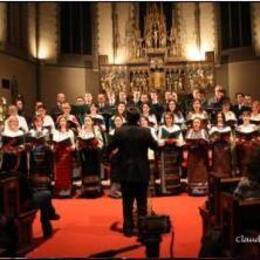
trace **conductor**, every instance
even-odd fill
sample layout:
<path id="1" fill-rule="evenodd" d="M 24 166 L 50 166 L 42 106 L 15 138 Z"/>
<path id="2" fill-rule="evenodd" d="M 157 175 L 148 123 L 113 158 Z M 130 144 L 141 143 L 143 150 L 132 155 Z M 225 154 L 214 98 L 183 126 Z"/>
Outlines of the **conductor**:
<path id="1" fill-rule="evenodd" d="M 147 215 L 147 191 L 150 174 L 149 164 L 147 155 L 148 153 L 148 148 L 155 150 L 157 147 L 157 143 L 153 138 L 149 129 L 139 127 L 138 124 L 140 117 L 139 111 L 135 108 L 132 107 L 127 110 L 127 124 L 117 130 L 111 142 L 107 148 L 107 154 L 111 153 L 113 150 L 118 149 L 119 156 L 118 165 L 118 178 L 121 184 L 122 197 L 123 201 L 123 218 L 124 216 L 123 231 L 125 236 L 132 236 L 134 227 L 133 218 L 133 209 L 134 199 L 137 203 L 138 217 Z"/>

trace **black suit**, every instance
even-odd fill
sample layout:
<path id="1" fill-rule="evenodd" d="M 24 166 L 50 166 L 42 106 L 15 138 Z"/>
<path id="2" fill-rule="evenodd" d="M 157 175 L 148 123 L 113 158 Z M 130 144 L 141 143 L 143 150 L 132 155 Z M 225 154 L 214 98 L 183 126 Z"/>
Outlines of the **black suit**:
<path id="1" fill-rule="evenodd" d="M 243 113 L 244 111 L 248 111 L 248 108 L 246 106 L 242 105 L 235 104 L 232 108 L 232 110 L 235 114 L 238 120 L 239 118 Z"/>
<path id="2" fill-rule="evenodd" d="M 148 148 L 155 149 L 157 148 L 157 144 L 151 134 L 149 129 L 143 128 L 133 125 L 125 125 L 116 131 L 115 135 L 107 149 L 108 153 L 117 148 L 119 149 L 118 171 L 118 178 L 121 184 L 123 203 L 124 227 L 125 231 L 133 229 L 133 222 L 132 213 L 134 200 L 136 199 L 137 203 L 138 213 L 139 216 L 143 216 L 147 214 L 147 190 L 150 174 L 149 162 L 147 156 Z"/>
<path id="3" fill-rule="evenodd" d="M 62 113 L 62 112 L 59 106 L 56 104 L 56 105 L 51 111 L 51 115 L 55 123 L 56 123 L 57 119 Z"/>
<path id="4" fill-rule="evenodd" d="M 156 116 L 157 120 L 157 122 L 161 122 L 162 115 L 164 111 L 164 106 L 158 102 L 158 103 L 151 104 L 151 108 L 152 114 L 153 112 Z"/>

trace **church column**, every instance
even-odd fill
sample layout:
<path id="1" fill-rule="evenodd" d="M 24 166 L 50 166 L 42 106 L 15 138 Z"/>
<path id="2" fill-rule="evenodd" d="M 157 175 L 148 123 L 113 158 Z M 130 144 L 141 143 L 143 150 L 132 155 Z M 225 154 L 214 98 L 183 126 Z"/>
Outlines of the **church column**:
<path id="1" fill-rule="evenodd" d="M 128 53 L 127 46 L 127 40 L 126 38 L 128 26 L 129 20 L 129 13 L 132 12 L 133 7 L 133 3 L 118 2 L 113 4 L 115 4 L 116 21 L 115 28 L 116 35 L 115 33 L 115 37 L 114 41 L 115 39 L 117 49 L 116 50 L 115 63 L 121 64 L 125 63 L 128 59 L 127 54 Z"/>
<path id="2" fill-rule="evenodd" d="M 257 56 L 260 56 L 260 3 L 258 3 L 254 2 L 256 3 L 251 3 L 251 19 L 252 41 L 254 46 L 255 52 Z"/>
<path id="3" fill-rule="evenodd" d="M 217 17 L 217 3 L 211 2 L 213 3 L 199 3 L 200 9 L 200 43 L 201 53 L 203 57 L 206 52 L 209 52 L 214 51 L 216 57 L 217 55 L 218 48 Z"/>
<path id="4" fill-rule="evenodd" d="M 107 55 L 108 57 L 108 61 L 113 64 L 113 36 L 112 15 L 112 3 L 110 2 L 98 2 L 97 5 L 97 19 L 98 49 L 98 54 L 101 55 Z"/>
<path id="5" fill-rule="evenodd" d="M 6 40 L 6 29 L 7 21 L 6 23 L 7 18 L 6 5 L 8 5 L 4 2 L 1 2 L 0 5 L 0 50 L 3 50 L 4 48 L 4 47 Z"/>
<path id="6" fill-rule="evenodd" d="M 40 3 L 39 6 L 39 41 L 38 58 L 44 61 L 55 63 L 57 61 L 58 55 L 58 45 L 59 41 L 58 26 L 58 5 L 59 4 L 51 2 L 53 3 Z"/>
<path id="7" fill-rule="evenodd" d="M 195 3 L 190 3 L 184 2 L 186 3 L 178 3 L 179 5 L 180 21 L 180 43 L 183 47 L 183 57 L 188 60 L 199 60 L 200 58 L 200 53 L 198 49 L 197 42 L 196 28 L 195 9 Z"/>
<path id="8" fill-rule="evenodd" d="M 214 5 L 217 3 L 186 3 L 178 3 L 179 10 L 180 16 L 180 40 L 183 47 L 183 56 L 188 60 L 203 60 L 205 57 L 205 52 L 210 51 L 214 51 L 217 49 L 216 26 L 216 14 Z"/>
<path id="9" fill-rule="evenodd" d="M 195 20 L 195 31 L 197 48 L 200 50 L 201 48 L 201 43 L 200 26 L 200 3 L 195 3 L 195 8 L 194 12 Z"/>
<path id="10" fill-rule="evenodd" d="M 27 22 L 28 30 L 28 45 L 29 43 L 28 49 L 30 56 L 36 58 L 37 56 L 37 52 L 36 47 L 37 43 L 36 34 L 36 28 L 37 18 L 36 20 L 37 15 L 36 11 L 38 4 L 34 3 L 28 3 L 28 17 Z"/>

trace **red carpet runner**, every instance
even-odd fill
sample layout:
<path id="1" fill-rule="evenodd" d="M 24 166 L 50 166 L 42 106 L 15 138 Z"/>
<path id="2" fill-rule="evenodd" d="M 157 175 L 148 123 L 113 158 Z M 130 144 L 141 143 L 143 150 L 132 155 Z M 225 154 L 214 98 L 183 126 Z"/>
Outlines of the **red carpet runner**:
<path id="1" fill-rule="evenodd" d="M 52 238 L 46 241 L 26 256 L 34 258 L 73 257 L 85 257 L 108 250 L 115 250 L 136 244 L 136 238 L 126 238 L 120 233 L 110 230 L 110 226 L 116 222 L 120 222 L 120 228 L 122 224 L 121 217 L 121 200 L 115 200 L 105 197 L 97 199 L 79 199 L 55 200 L 54 203 L 58 213 L 62 216 L 61 220 L 53 223 L 55 232 Z M 174 257 L 196 257 L 199 251 L 202 228 L 198 207 L 204 203 L 206 197 L 192 197 L 185 194 L 179 196 L 154 198 L 152 203 L 154 211 L 158 214 L 165 214 L 170 215 L 174 228 L 175 235 L 174 242 Z M 160 257 L 170 257 L 170 250 L 171 234 L 163 235 L 163 241 L 161 244 Z M 145 257 L 145 249 L 143 247 L 117 255 L 117 257 Z M 42 236 L 40 223 L 39 214 L 34 223 L 34 237 L 38 238 Z"/>

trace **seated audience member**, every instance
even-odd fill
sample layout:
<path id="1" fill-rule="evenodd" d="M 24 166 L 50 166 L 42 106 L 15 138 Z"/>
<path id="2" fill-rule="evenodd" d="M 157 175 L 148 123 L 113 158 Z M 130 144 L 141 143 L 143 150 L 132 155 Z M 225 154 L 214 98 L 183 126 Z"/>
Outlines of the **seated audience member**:
<path id="1" fill-rule="evenodd" d="M 42 228 L 44 238 L 48 238 L 52 236 L 53 232 L 53 228 L 51 222 L 51 220 L 59 220 L 60 216 L 57 214 L 55 209 L 52 203 L 52 197 L 51 192 L 47 186 L 40 185 L 40 186 L 33 181 L 29 180 L 26 176 L 20 174 L 19 177 L 20 191 L 20 195 L 22 202 L 22 203 L 28 201 L 29 203 L 29 208 L 40 209 L 41 215 L 40 217 Z"/>
<path id="2" fill-rule="evenodd" d="M 254 154 L 253 154 L 249 160 L 247 165 L 246 176 L 242 178 L 234 192 L 234 194 L 237 198 L 241 199 L 260 198 L 260 149 L 259 147 Z"/>

